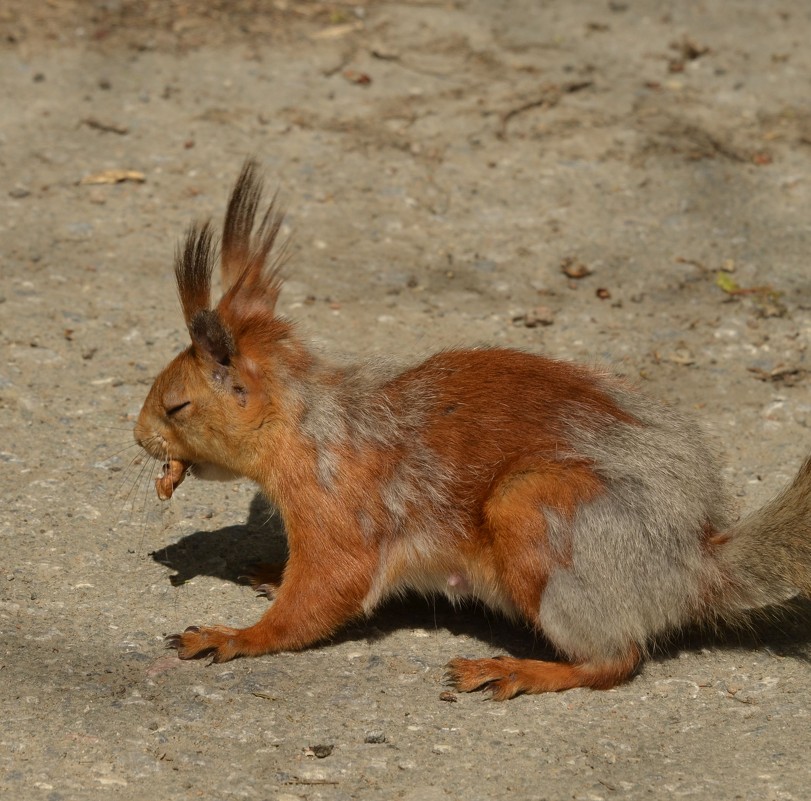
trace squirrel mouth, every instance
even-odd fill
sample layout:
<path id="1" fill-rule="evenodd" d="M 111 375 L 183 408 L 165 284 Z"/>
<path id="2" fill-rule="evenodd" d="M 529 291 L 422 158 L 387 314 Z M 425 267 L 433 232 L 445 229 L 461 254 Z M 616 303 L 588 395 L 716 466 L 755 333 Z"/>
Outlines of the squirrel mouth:
<path id="1" fill-rule="evenodd" d="M 170 459 L 164 463 L 162 473 L 155 481 L 156 491 L 159 499 L 163 501 L 167 500 L 171 498 L 176 488 L 181 484 L 192 465 L 191 463 L 176 459 Z"/>

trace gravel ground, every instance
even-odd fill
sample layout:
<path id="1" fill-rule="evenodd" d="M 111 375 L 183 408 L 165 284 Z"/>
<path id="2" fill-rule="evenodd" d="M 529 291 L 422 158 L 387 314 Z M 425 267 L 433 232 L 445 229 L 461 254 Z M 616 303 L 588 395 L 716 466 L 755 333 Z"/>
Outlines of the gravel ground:
<path id="1" fill-rule="evenodd" d="M 805 0 L 658 2 L 653 0 L 392 2 L 28 2 L 7 0 L 0 9 L 0 209 L 0 493 L 0 715 L 0 797 L 23 799 L 409 799 L 637 799 L 663 797 L 776 800 L 809 798 L 810 612 L 806 605 L 735 636 L 688 634 L 670 644 L 628 684 L 607 692 L 576 691 L 495 703 L 480 695 L 449 694 L 440 681 L 448 658 L 544 648 L 493 614 L 419 598 L 392 605 L 316 650 L 214 665 L 179 662 L 161 638 L 194 622 L 253 623 L 266 603 L 238 580 L 248 562 L 283 553 L 283 537 L 251 485 L 186 482 L 166 505 L 153 494 L 154 467 L 132 445 L 131 427 L 153 376 L 187 341 L 170 274 L 174 245 L 191 219 L 219 216 L 244 157 L 255 154 L 287 207 L 293 258 L 281 305 L 319 349 L 344 355 L 385 354 L 411 359 L 442 346 L 486 342 L 612 365 L 648 392 L 699 415 L 725 455 L 725 476 L 742 511 L 753 508 L 785 484 L 809 449 L 811 359 L 811 110 L 811 8 Z M 111 170 L 129 171 L 122 183 L 97 183 Z"/>

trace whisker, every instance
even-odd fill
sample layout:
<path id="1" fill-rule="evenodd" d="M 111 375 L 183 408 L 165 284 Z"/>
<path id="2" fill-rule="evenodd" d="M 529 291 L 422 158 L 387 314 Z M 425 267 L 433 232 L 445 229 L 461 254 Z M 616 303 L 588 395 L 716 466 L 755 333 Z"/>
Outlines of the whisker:
<path id="1" fill-rule="evenodd" d="M 121 496 L 122 487 L 130 480 L 134 466 L 139 464 L 142 457 L 147 455 L 141 452 L 139 444 L 132 440 L 128 440 L 128 444 L 109 452 L 98 453 L 99 447 L 107 447 L 103 444 L 96 447 L 96 452 L 92 456 L 92 461 L 88 460 L 83 467 L 82 474 L 95 482 L 101 482 L 100 471 L 103 471 L 105 479 L 113 484 L 108 484 L 103 491 L 108 497 L 108 501 L 103 507 L 103 514 L 108 517 Z M 135 455 L 121 466 L 121 455 L 136 448 Z M 121 504 L 122 509 L 126 504 L 127 498 L 125 495 Z M 121 471 L 121 477 L 114 478 L 114 474 Z"/>
<path id="2" fill-rule="evenodd" d="M 153 460 L 145 454 L 137 454 L 130 462 L 125 471 L 125 475 L 122 479 L 122 486 L 125 478 L 128 483 L 132 477 L 133 483 L 123 499 L 123 504 L 126 505 L 139 483 L 141 477 L 144 471 Z M 133 477 L 133 470 L 137 471 Z"/>
<path id="3" fill-rule="evenodd" d="M 125 426 L 115 426 L 100 424 L 95 427 L 103 429 L 128 432 L 132 434 L 133 430 L 133 426 L 123 427 Z"/>
<path id="4" fill-rule="evenodd" d="M 105 461 L 108 461 L 118 455 L 124 452 L 133 448 L 139 448 L 140 450 L 140 445 L 136 442 L 132 442 L 127 445 L 123 447 L 116 451 L 114 451 L 109 455 Z"/>
<path id="5" fill-rule="evenodd" d="M 154 468 L 156 462 L 150 458 L 144 462 L 138 472 L 133 485 L 125 497 L 124 502 L 124 509 L 129 503 L 129 516 L 127 520 L 127 525 L 132 525 L 136 504 L 142 483 L 145 474 L 148 476 Z"/>
<path id="6" fill-rule="evenodd" d="M 147 534 L 147 525 L 149 514 L 149 505 L 150 489 L 154 486 L 155 472 L 161 462 L 154 460 L 151 463 L 149 472 L 144 487 L 143 503 L 141 507 L 141 533 L 138 544 L 137 549 L 139 553 L 143 553 L 144 549 L 144 544 Z"/>
<path id="7" fill-rule="evenodd" d="M 109 493 L 109 499 L 105 508 L 105 513 L 109 514 L 116 503 L 121 498 L 121 507 L 118 513 L 119 518 L 126 504 L 127 500 L 126 494 L 122 500 L 121 495 L 122 489 L 132 476 L 134 467 L 141 464 L 142 453 L 136 453 L 123 469 L 121 475 Z"/>

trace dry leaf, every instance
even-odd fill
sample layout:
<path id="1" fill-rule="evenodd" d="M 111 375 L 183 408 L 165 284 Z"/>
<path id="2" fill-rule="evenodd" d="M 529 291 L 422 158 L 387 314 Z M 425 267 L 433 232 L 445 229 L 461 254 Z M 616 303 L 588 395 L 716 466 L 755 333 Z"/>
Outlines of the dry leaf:
<path id="1" fill-rule="evenodd" d="M 129 133 L 129 127 L 115 123 L 101 121 L 93 117 L 89 117 L 82 120 L 83 123 L 89 127 L 104 132 L 108 132 L 120 135 L 125 135 Z"/>
<path id="2" fill-rule="evenodd" d="M 348 81 L 360 85 L 368 85 L 372 83 L 372 78 L 367 73 L 358 71 L 353 69 L 348 69 L 343 72 L 343 77 Z"/>
<path id="3" fill-rule="evenodd" d="M 139 183 L 143 183 L 146 179 L 144 173 L 138 171 L 119 169 L 111 169 L 89 175 L 81 179 L 80 184 L 81 185 L 114 184 L 129 181 Z"/>
<path id="4" fill-rule="evenodd" d="M 341 38 L 354 32 L 363 29 L 364 25 L 361 21 L 332 26 L 309 35 L 309 38 L 313 40 L 328 40 Z"/>
<path id="5" fill-rule="evenodd" d="M 528 328 L 534 328 L 540 326 L 548 326 L 554 324 L 554 314 L 550 308 L 545 306 L 539 306 L 534 309 L 515 315 L 512 320 L 514 324 L 518 325 L 520 324 Z"/>
<path id="6" fill-rule="evenodd" d="M 588 266 L 579 261 L 574 257 L 568 256 L 561 259 L 561 270 L 568 278 L 577 279 L 583 278 L 589 275 L 593 272 Z"/>
<path id="7" fill-rule="evenodd" d="M 674 364 L 682 366 L 689 366 L 695 364 L 695 358 L 690 350 L 685 347 L 681 347 L 666 356 L 668 361 Z"/>
<path id="8" fill-rule="evenodd" d="M 778 383 L 788 386 L 794 386 L 805 381 L 809 372 L 798 367 L 788 366 L 781 365 L 769 371 L 754 367 L 747 368 L 753 375 L 761 381 Z"/>

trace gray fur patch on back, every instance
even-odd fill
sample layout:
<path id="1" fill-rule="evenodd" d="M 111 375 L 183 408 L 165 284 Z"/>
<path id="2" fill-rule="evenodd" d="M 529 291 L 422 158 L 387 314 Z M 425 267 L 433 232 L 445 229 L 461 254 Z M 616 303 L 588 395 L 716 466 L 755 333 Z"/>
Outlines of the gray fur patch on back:
<path id="1" fill-rule="evenodd" d="M 405 457 L 396 467 L 390 479 L 381 485 L 381 497 L 390 518 L 390 527 L 394 533 L 399 533 L 418 521 L 422 530 L 414 533 L 425 539 L 435 539 L 442 531 L 455 526 L 458 522 L 458 510 L 452 504 L 447 490 L 454 476 L 443 464 L 434 452 L 415 437 L 412 441 Z"/>
<path id="2" fill-rule="evenodd" d="M 639 426 L 612 421 L 599 425 L 573 420 L 570 435 L 576 456 L 588 458 L 607 489 L 593 501 L 581 505 L 570 523 L 554 513 L 547 514 L 550 543 L 571 540 L 571 566 L 554 569 L 541 600 L 539 621 L 547 637 L 565 654 L 578 660 L 599 661 L 623 657 L 633 643 L 643 652 L 650 639 L 694 620 L 703 595 L 719 583 L 718 570 L 702 550 L 702 533 L 707 524 L 718 530 L 725 527 L 727 505 L 714 455 L 697 423 L 668 407 L 607 380 L 604 389 L 620 408 L 640 422 Z"/>
<path id="3" fill-rule="evenodd" d="M 428 414 L 435 402 L 435 391 L 430 383 L 430 376 L 406 383 L 391 396 L 386 387 L 402 373 L 402 367 L 383 360 L 338 368 L 315 366 L 315 370 L 325 370 L 326 380 L 319 379 L 301 383 L 296 390 L 301 409 L 301 428 L 316 450 L 316 477 L 325 490 L 331 491 L 340 483 L 341 453 L 351 452 L 360 460 L 368 447 L 397 453 L 398 460 L 390 476 L 380 476 L 379 484 L 370 491 L 378 494 L 387 517 L 385 535 L 406 533 L 431 542 L 443 529 L 455 524 L 459 512 L 451 505 L 448 489 L 453 479 L 453 473 L 422 440 L 421 432 Z M 360 509 L 365 536 L 372 536 L 372 516 Z"/>
<path id="4" fill-rule="evenodd" d="M 381 400 L 380 387 L 397 371 L 392 365 L 381 363 L 349 367 L 339 370 L 315 366 L 314 371 L 324 371 L 327 381 L 319 377 L 295 386 L 295 394 L 301 406 L 301 429 L 316 449 L 316 470 L 318 480 L 323 489 L 333 489 L 340 466 L 336 448 L 351 443 L 357 447 L 365 443 L 393 439 L 397 428 L 393 413 Z"/>
<path id="5" fill-rule="evenodd" d="M 380 362 L 352 365 L 341 369 L 321 368 L 330 376 L 325 380 L 317 376 L 297 387 L 297 394 L 302 404 L 301 429 L 317 446 L 350 442 L 374 442 L 384 444 L 396 439 L 402 427 L 413 427 L 414 421 L 397 417 L 381 391 L 385 384 L 401 371 L 390 362 Z M 420 404 L 416 404 L 417 409 L 421 412 Z"/>

